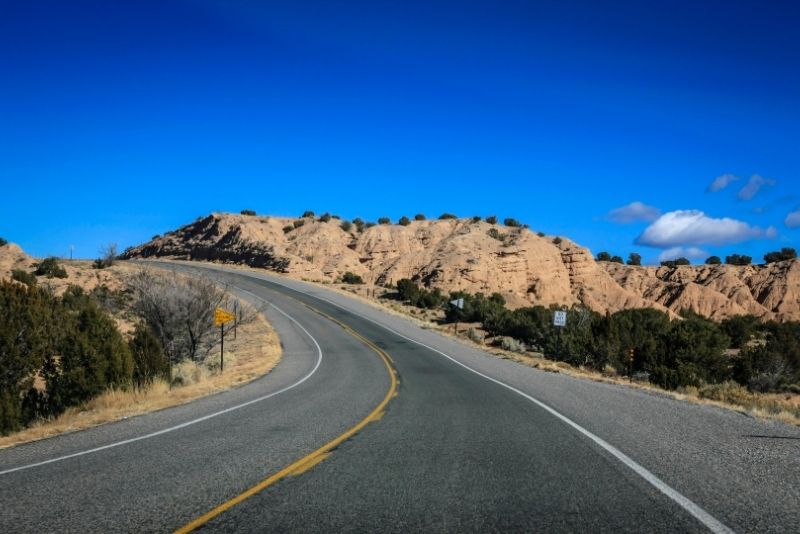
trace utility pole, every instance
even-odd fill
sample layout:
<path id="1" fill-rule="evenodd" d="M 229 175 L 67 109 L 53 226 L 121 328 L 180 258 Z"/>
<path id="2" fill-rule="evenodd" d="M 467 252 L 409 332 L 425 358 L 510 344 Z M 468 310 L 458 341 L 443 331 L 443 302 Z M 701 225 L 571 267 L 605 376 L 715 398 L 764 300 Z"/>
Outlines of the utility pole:
<path id="1" fill-rule="evenodd" d="M 74 259 L 73 258 L 74 245 L 70 245 L 70 260 Z"/>

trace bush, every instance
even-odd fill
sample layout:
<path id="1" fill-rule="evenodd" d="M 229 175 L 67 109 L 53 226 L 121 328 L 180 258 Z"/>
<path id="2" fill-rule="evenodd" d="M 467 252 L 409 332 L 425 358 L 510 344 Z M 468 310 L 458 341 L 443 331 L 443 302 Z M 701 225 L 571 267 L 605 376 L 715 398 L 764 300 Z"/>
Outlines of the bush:
<path id="1" fill-rule="evenodd" d="M 611 261 L 611 255 L 607 252 L 603 251 L 597 254 L 596 261 L 602 261 L 607 262 Z"/>
<path id="2" fill-rule="evenodd" d="M 537 236 L 540 237 L 545 237 L 545 233 L 541 231 L 539 231 L 538 233 L 537 231 Z"/>
<path id="3" fill-rule="evenodd" d="M 253 210 L 248 209 L 244 209 L 240 211 L 241 216 L 242 215 L 251 216 L 255 216 L 256 214 L 257 213 Z"/>
<path id="4" fill-rule="evenodd" d="M 299 228 L 305 225 L 305 220 L 301 219 L 298 220 L 295 220 L 293 223 L 293 227 L 295 228 Z"/>
<path id="5" fill-rule="evenodd" d="M 383 225 L 387 225 L 391 224 L 391 221 L 389 217 L 380 217 L 378 220 L 378 224 Z"/>
<path id="6" fill-rule="evenodd" d="M 516 219 L 512 218 L 508 218 L 504 219 L 504 225 L 508 227 L 519 227 L 522 225 Z"/>
<path id="7" fill-rule="evenodd" d="M 720 326 L 721 330 L 730 338 L 730 348 L 741 349 L 752 339 L 759 329 L 759 321 L 757 317 L 753 315 L 741 315 L 726 318 L 721 321 Z"/>
<path id="8" fill-rule="evenodd" d="M 153 241 L 158 239 L 162 236 L 160 234 L 156 234 L 152 236 L 151 241 Z"/>
<path id="9" fill-rule="evenodd" d="M 558 245 L 562 243 L 563 241 L 561 237 L 555 237 L 552 241 L 553 244 Z"/>
<path id="10" fill-rule="evenodd" d="M 493 224 L 497 224 L 498 220 L 497 216 L 493 215 L 492 215 L 485 217 L 485 221 L 490 224 L 495 225 Z"/>
<path id="11" fill-rule="evenodd" d="M 691 264 L 690 260 L 684 257 L 680 257 L 673 260 L 669 260 L 661 261 L 659 265 L 666 267 L 674 268 L 678 266 L 685 266 Z"/>
<path id="12" fill-rule="evenodd" d="M 624 262 L 621 256 L 615 255 L 610 258 L 610 262 L 621 264 L 625 263 Z"/>
<path id="13" fill-rule="evenodd" d="M 50 257 L 35 265 L 34 274 L 38 276 L 45 276 L 48 278 L 67 278 L 67 271 L 61 266 L 60 266 L 57 258 L 53 257 Z"/>
<path id="14" fill-rule="evenodd" d="M 480 216 L 474 216 L 470 219 L 473 224 L 478 223 L 482 220 L 482 217 Z"/>
<path id="15" fill-rule="evenodd" d="M 720 265 L 722 262 L 719 256 L 710 256 L 705 260 L 705 264 L 710 265 Z"/>
<path id="16" fill-rule="evenodd" d="M 318 221 L 320 222 L 324 222 L 326 223 L 330 221 L 332 217 L 330 214 L 326 212 L 319 217 Z"/>
<path id="17" fill-rule="evenodd" d="M 411 305 L 421 308 L 428 309 L 436 308 L 442 305 L 446 299 L 437 287 L 431 291 L 421 288 L 415 283 L 409 279 L 401 279 L 397 284 L 398 294 L 400 299 L 407 302 Z"/>
<path id="18" fill-rule="evenodd" d="M 282 228 L 282 229 L 285 234 L 291 232 L 295 227 L 292 225 L 287 225 Z"/>
<path id="19" fill-rule="evenodd" d="M 11 273 L 11 277 L 12 279 L 27 285 L 30 286 L 35 286 L 37 283 L 37 278 L 32 274 L 20 269 L 13 269 Z"/>
<path id="20" fill-rule="evenodd" d="M 375 224 L 377 223 L 369 221 L 364 224 L 364 228 L 368 229 L 377 225 Z"/>
<path id="21" fill-rule="evenodd" d="M 627 265 L 636 266 L 641 266 L 642 258 L 640 254 L 636 253 L 630 253 L 627 261 Z"/>
<path id="22" fill-rule="evenodd" d="M 422 221 L 426 220 L 426 216 L 424 214 L 420 213 L 419 213 L 414 216 L 414 220 L 418 221 Z"/>
<path id="23" fill-rule="evenodd" d="M 450 220 L 457 219 L 457 216 L 454 214 L 445 212 L 439 216 L 439 220 Z"/>
<path id="24" fill-rule="evenodd" d="M 797 253 L 795 249 L 789 247 L 785 247 L 778 251 L 769 252 L 764 255 L 764 260 L 766 264 L 777 262 L 795 259 L 797 258 Z"/>
<path id="25" fill-rule="evenodd" d="M 4 246 L 8 244 L 8 241 L 5 239 L 1 237 L 0 238 L 0 247 Z"/>
<path id="26" fill-rule="evenodd" d="M 511 352 L 520 353 L 524 353 L 527 349 L 526 345 L 522 342 L 510 337 L 501 337 L 500 340 L 499 345 L 501 349 Z"/>
<path id="27" fill-rule="evenodd" d="M 301 217 L 304 218 L 313 218 L 316 216 L 315 215 L 314 211 L 309 210 L 305 210 L 307 211 L 304 211 Z"/>
<path id="28" fill-rule="evenodd" d="M 407 226 L 409 225 L 411 221 L 410 220 L 407 216 L 403 216 L 399 219 L 398 224 L 403 226 Z"/>
<path id="29" fill-rule="evenodd" d="M 364 282 L 361 276 L 348 271 L 341 276 L 342 283 L 349 284 L 363 284 Z"/>
<path id="30" fill-rule="evenodd" d="M 738 266 L 746 266 L 752 264 L 752 257 L 745 255 L 734 254 L 732 255 L 726 256 L 725 261 L 726 264 Z"/>
<path id="31" fill-rule="evenodd" d="M 340 224 L 340 228 L 344 231 L 349 233 L 352 227 L 353 226 L 351 222 L 347 221 L 342 221 Z"/>
<path id="32" fill-rule="evenodd" d="M 497 228 L 491 228 L 487 231 L 487 235 L 488 235 L 494 239 L 504 242 L 508 238 L 507 234 L 504 234 L 498 231 Z"/>
<path id="33" fill-rule="evenodd" d="M 135 329 L 133 337 L 128 344 L 134 362 L 133 375 L 133 380 L 139 387 L 152 383 L 154 379 L 161 378 L 170 381 L 170 363 L 157 337 L 143 324 L 138 324 Z"/>

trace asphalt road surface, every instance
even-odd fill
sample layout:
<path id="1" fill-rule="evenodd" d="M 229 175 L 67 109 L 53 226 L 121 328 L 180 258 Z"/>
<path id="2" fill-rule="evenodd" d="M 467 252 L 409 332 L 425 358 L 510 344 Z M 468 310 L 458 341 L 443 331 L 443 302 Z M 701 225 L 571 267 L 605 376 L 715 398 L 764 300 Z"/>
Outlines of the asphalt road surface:
<path id="1" fill-rule="evenodd" d="M 712 407 L 689 404 L 651 393 L 544 372 L 492 356 L 344 295 L 302 282 L 237 270 L 181 264 L 174 267 L 189 272 L 204 272 L 226 283 L 242 297 L 262 306 L 284 344 L 284 359 L 270 374 L 245 386 L 185 405 L 103 426 L 0 451 L 0 532 L 53 532 L 173 531 L 189 525 L 203 530 L 226 532 L 520 532 L 800 532 L 800 429 Z M 381 353 L 391 357 L 393 370 L 388 368 Z M 331 450 L 317 451 L 334 440 Z"/>

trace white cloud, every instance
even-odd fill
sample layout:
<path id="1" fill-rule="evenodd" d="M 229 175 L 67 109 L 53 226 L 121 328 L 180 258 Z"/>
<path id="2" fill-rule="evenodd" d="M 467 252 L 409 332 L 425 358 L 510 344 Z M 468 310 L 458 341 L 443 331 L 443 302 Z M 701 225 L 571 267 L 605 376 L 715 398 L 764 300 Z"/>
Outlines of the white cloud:
<path id="1" fill-rule="evenodd" d="M 621 224 L 626 224 L 634 222 L 651 222 L 657 219 L 661 213 L 659 209 L 653 206 L 650 206 L 638 201 L 635 201 L 627 205 L 610 211 L 607 216 L 611 221 Z"/>
<path id="2" fill-rule="evenodd" d="M 714 193 L 724 189 L 731 183 L 740 179 L 740 178 L 732 174 L 724 174 L 719 176 L 710 183 L 706 190 L 707 192 Z"/>
<path id="3" fill-rule="evenodd" d="M 661 252 L 658 257 L 658 261 L 674 260 L 680 257 L 684 257 L 694 259 L 705 259 L 710 256 L 708 252 L 698 247 L 682 247 L 678 246 L 667 249 Z"/>
<path id="4" fill-rule="evenodd" d="M 785 218 L 784 223 L 787 227 L 792 229 L 800 227 L 800 207 L 794 211 L 789 213 Z"/>
<path id="5" fill-rule="evenodd" d="M 738 199 L 747 201 L 752 199 L 764 186 L 770 186 L 775 185 L 776 181 L 774 180 L 764 178 L 760 175 L 754 174 L 748 181 L 746 185 L 738 192 Z"/>
<path id="6" fill-rule="evenodd" d="M 766 229 L 752 226 L 745 222 L 729 218 L 711 218 L 701 211 L 697 210 L 679 210 L 664 214 L 649 226 L 636 240 L 636 244 L 661 248 L 668 248 L 684 246 L 711 245 L 721 245 L 740 242 L 754 239 L 773 238 L 777 233 L 773 226 Z"/>

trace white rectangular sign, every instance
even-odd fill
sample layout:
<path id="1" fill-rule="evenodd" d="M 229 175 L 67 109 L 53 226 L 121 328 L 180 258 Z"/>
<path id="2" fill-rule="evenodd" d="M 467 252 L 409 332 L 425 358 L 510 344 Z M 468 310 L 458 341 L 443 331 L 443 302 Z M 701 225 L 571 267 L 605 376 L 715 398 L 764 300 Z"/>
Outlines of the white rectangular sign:
<path id="1" fill-rule="evenodd" d="M 554 326 L 563 327 L 566 325 L 567 315 L 567 311 L 554 311 L 554 317 L 553 322 Z"/>

